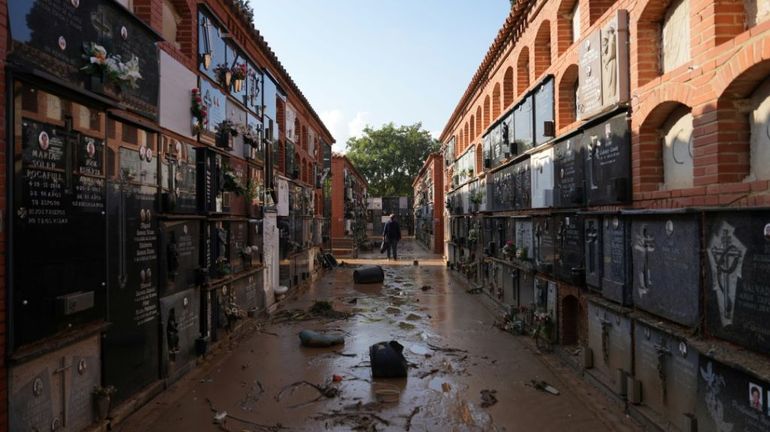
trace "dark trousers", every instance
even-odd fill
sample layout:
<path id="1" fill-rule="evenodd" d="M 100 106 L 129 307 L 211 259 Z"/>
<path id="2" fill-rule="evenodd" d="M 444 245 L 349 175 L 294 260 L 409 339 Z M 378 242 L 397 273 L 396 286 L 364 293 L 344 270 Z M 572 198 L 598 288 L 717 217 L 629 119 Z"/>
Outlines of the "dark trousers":
<path id="1" fill-rule="evenodd" d="M 397 245 L 399 240 L 390 240 L 389 238 L 388 243 L 387 252 L 388 258 L 389 260 L 391 258 L 391 254 L 394 259 L 397 259 Z"/>

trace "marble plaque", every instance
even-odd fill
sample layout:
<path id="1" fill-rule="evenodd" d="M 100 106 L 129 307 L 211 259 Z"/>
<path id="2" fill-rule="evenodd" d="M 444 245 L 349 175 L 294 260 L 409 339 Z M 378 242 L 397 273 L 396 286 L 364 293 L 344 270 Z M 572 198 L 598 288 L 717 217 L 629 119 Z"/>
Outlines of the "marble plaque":
<path id="1" fill-rule="evenodd" d="M 206 131 L 211 134 L 214 134 L 218 125 L 227 118 L 226 99 L 227 101 L 226 95 L 209 81 L 201 76 L 200 81 L 200 88 L 204 106 L 206 106 L 208 115 L 208 121 L 206 125 Z"/>
<path id="2" fill-rule="evenodd" d="M 515 165 L 511 165 L 500 170 L 494 172 L 489 175 L 488 185 L 489 195 L 487 211 L 506 211 L 515 209 Z"/>
<path id="3" fill-rule="evenodd" d="M 706 325 L 708 333 L 731 341 L 760 352 L 770 353 L 770 329 L 767 324 L 770 320 L 770 211 L 737 211 L 731 212 L 708 213 L 706 221 L 706 303 Z"/>
<path id="4" fill-rule="evenodd" d="M 593 290 L 600 290 L 602 285 L 603 264 L 602 245 L 602 219 L 598 215 L 584 218 L 584 241 L 585 271 L 585 281 L 587 286 Z"/>
<path id="5" fill-rule="evenodd" d="M 692 215 L 662 215 L 635 216 L 632 221 L 632 235 L 634 304 L 639 308 L 686 326 L 695 326 L 699 323 L 700 299 L 700 256 L 700 233 L 698 219 Z"/>
<path id="6" fill-rule="evenodd" d="M 586 197 L 584 179 L 584 154 L 582 134 L 577 134 L 559 142 L 554 145 L 554 206 L 562 208 L 573 207 L 581 207 L 585 205 Z"/>
<path id="7" fill-rule="evenodd" d="M 164 136 L 165 148 L 165 153 L 161 158 L 161 203 L 164 212 L 179 214 L 197 214 L 198 207 L 197 152 L 193 146 Z"/>
<path id="8" fill-rule="evenodd" d="M 554 172 L 553 158 L 554 154 L 553 147 L 532 155 L 530 159 L 531 179 L 531 204 L 532 208 L 544 208 L 553 206 Z"/>
<path id="9" fill-rule="evenodd" d="M 632 242 L 630 238 L 631 227 L 629 218 L 613 215 L 604 218 L 601 234 L 601 244 L 603 260 L 603 274 L 601 282 L 602 296 L 615 302 L 628 306 L 633 303 L 632 286 L 632 275 L 631 266 L 632 262 L 631 253 Z"/>
<path id="10" fill-rule="evenodd" d="M 517 258 L 523 260 L 533 260 L 535 252 L 533 246 L 533 223 L 531 218 L 515 218 L 514 221 L 515 237 L 515 241 L 517 252 Z"/>
<path id="11" fill-rule="evenodd" d="M 694 126 L 692 113 L 681 108 L 670 115 L 663 128 L 665 134 L 663 138 L 663 172 L 664 188 L 668 190 L 693 187 L 694 183 L 694 155 L 693 140 Z"/>
<path id="12" fill-rule="evenodd" d="M 553 220 L 550 216 L 537 216 L 532 218 L 533 224 L 534 263 L 538 271 L 548 274 L 554 274 L 555 247 L 556 227 Z"/>
<path id="13" fill-rule="evenodd" d="M 535 278 L 534 273 L 516 269 L 514 269 L 513 272 L 514 295 L 515 299 L 514 305 L 516 306 L 530 308 L 535 304 L 535 294 L 533 289 Z"/>
<path id="14" fill-rule="evenodd" d="M 637 321 L 634 326 L 634 359 L 635 369 L 634 378 L 641 382 L 642 405 L 649 408 L 673 424 L 682 424 L 685 415 L 693 415 L 695 410 L 697 391 L 699 353 L 685 341 L 676 337 Z"/>
<path id="15" fill-rule="evenodd" d="M 515 148 L 511 147 L 511 153 L 520 154 L 525 152 L 534 146 L 534 117 L 533 96 L 528 96 L 514 108 L 513 114 L 514 118 L 514 132 L 513 136 Z"/>
<path id="16" fill-rule="evenodd" d="M 555 226 L 556 230 L 555 257 L 555 270 L 556 276 L 561 280 L 573 284 L 580 284 L 584 279 L 585 270 L 584 251 L 585 246 L 584 237 L 583 217 L 575 214 L 560 214 L 553 216 L 552 222 Z"/>
<path id="17" fill-rule="evenodd" d="M 247 111 L 242 108 L 238 103 L 232 100 L 232 98 L 226 98 L 226 118 L 231 121 L 237 126 L 244 126 L 248 125 Z M 230 151 L 230 154 L 236 157 L 244 157 L 244 137 L 239 132 L 238 136 L 233 138 L 233 147 Z"/>
<path id="18" fill-rule="evenodd" d="M 519 210 L 531 208 L 531 179 L 530 160 L 525 160 L 514 165 L 513 171 L 514 191 L 514 205 L 515 209 Z"/>
<path id="19" fill-rule="evenodd" d="M 162 296 L 167 296 L 176 292 L 189 289 L 195 287 L 198 282 L 198 274 L 200 266 L 200 222 L 196 220 L 188 220 L 184 221 L 166 221 L 161 223 L 160 232 L 160 247 L 159 262 L 161 286 L 160 291 Z"/>
<path id="20" fill-rule="evenodd" d="M 198 83 L 196 74 L 164 51 L 160 51 L 160 98 L 163 102 L 160 107 L 160 126 L 173 131 L 178 134 L 192 139 L 192 117 L 190 109 L 191 90 L 197 87 Z"/>
<path id="21" fill-rule="evenodd" d="M 122 401 L 157 378 L 159 369 L 158 300 L 159 285 L 158 254 L 157 187 L 111 183 L 108 187 L 108 252 L 109 278 L 108 315 L 111 325 L 105 333 L 102 341 L 104 345 L 103 356 L 106 384 L 114 385 L 117 389 L 112 401 Z"/>
<path id="22" fill-rule="evenodd" d="M 627 317 L 591 302 L 588 302 L 588 347 L 593 351 L 593 368 L 586 371 L 611 389 L 615 388 L 617 384 L 616 370 L 620 369 L 628 373 L 632 371 L 633 360 L 632 333 L 632 321 Z"/>
<path id="23" fill-rule="evenodd" d="M 104 213 L 106 202 L 103 141 L 75 133 L 53 125 L 22 119 L 21 141 L 15 147 L 15 156 L 20 161 L 14 167 L 15 184 L 13 222 L 15 240 L 13 244 L 15 282 L 13 286 L 13 342 L 17 346 L 37 340 L 76 324 L 91 321 L 104 316 L 106 273 L 106 240 L 103 234 L 107 223 Z M 69 300 L 81 294 L 93 296 L 93 304 L 81 310 L 72 310 L 67 307 Z"/>
<path id="24" fill-rule="evenodd" d="M 600 31 L 595 31 L 581 41 L 579 52 L 579 78 L 578 101 L 578 118 L 583 119 L 592 113 L 596 113 L 602 109 L 602 83 L 601 36 Z"/>
<path id="25" fill-rule="evenodd" d="M 554 124 L 554 83 L 553 78 L 548 78 L 534 90 L 535 122 L 535 146 L 540 145 L 552 139 L 555 132 L 555 125 L 551 131 L 547 131 L 546 123 Z M 548 134 L 545 132 L 551 132 Z"/>
<path id="26" fill-rule="evenodd" d="M 758 379 L 753 376 L 734 369 L 701 354 L 699 364 L 696 412 L 698 420 L 698 431 L 711 432 L 736 431 L 747 432 L 757 432 L 770 430 L 770 383 Z"/>
<path id="27" fill-rule="evenodd" d="M 9 422 L 11 431 L 49 431 L 56 425 L 56 430 L 79 431 L 88 427 L 94 420 L 92 389 L 101 384 L 100 350 L 99 335 L 93 335 L 83 340 L 45 354 L 29 361 L 9 367 Z"/>
<path id="28" fill-rule="evenodd" d="M 192 367 L 197 357 L 195 343 L 201 333 L 200 324 L 200 293 L 199 288 L 188 289 L 160 299 L 161 317 L 161 358 L 162 376 L 175 380 Z"/>
<path id="29" fill-rule="evenodd" d="M 585 170 L 585 183 L 588 205 L 613 204 L 631 202 L 631 146 L 629 124 L 625 114 L 620 114 L 587 129 L 583 133 L 583 142 Z"/>
<path id="30" fill-rule="evenodd" d="M 578 108 L 578 120 L 586 119 L 591 117 L 629 100 L 629 76 L 628 29 L 628 11 L 620 9 L 616 11 L 607 22 L 587 36 L 580 45 Z"/>

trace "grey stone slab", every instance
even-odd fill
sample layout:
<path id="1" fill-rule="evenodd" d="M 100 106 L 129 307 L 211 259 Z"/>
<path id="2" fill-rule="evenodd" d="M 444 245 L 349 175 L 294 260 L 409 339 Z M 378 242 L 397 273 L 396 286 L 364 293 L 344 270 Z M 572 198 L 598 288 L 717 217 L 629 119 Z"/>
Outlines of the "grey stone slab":
<path id="1" fill-rule="evenodd" d="M 693 415 L 695 411 L 698 376 L 699 353 L 682 339 L 640 322 L 636 321 L 634 325 L 634 351 L 635 367 L 634 378 L 641 382 L 642 398 L 642 405 L 648 407 L 674 425 L 680 425 L 686 415 Z"/>
<path id="2" fill-rule="evenodd" d="M 554 274 L 555 247 L 556 233 L 557 227 L 553 218 L 549 216 L 537 216 L 532 218 L 533 224 L 533 239 L 534 261 L 537 271 L 547 274 Z"/>
<path id="3" fill-rule="evenodd" d="M 195 342 L 201 333 L 200 324 L 200 288 L 192 288 L 160 299 L 161 311 L 161 351 L 163 376 L 175 380 L 183 373 L 187 371 L 197 358 Z"/>
<path id="4" fill-rule="evenodd" d="M 602 296 L 608 299 L 627 306 L 633 304 L 632 285 L 631 228 L 629 218 L 613 215 L 604 217 L 602 232 L 603 275 L 601 282 Z"/>
<path id="5" fill-rule="evenodd" d="M 634 304 L 641 309 L 686 326 L 697 326 L 700 319 L 700 231 L 698 219 L 693 215 L 664 215 L 635 216 L 632 221 L 632 236 Z"/>
<path id="6" fill-rule="evenodd" d="M 594 303 L 588 302 L 588 347 L 593 351 L 593 367 L 589 372 L 611 389 L 616 389 L 618 376 L 616 372 L 619 368 L 628 373 L 632 371 L 633 361 L 632 330 L 633 325 L 631 319 Z"/>

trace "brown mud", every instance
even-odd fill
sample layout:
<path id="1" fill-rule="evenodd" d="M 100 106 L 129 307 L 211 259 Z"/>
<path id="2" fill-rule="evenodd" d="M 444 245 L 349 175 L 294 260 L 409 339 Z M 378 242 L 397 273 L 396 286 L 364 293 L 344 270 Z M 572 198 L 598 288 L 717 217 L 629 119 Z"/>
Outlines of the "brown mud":
<path id="1" fill-rule="evenodd" d="M 532 349 L 530 343 L 494 327 L 495 315 L 482 297 L 466 294 L 467 284 L 447 269 L 439 257 L 426 253 L 410 239 L 401 243 L 400 261 L 386 261 L 374 252 L 369 259 L 346 260 L 348 265 L 331 271 L 279 306 L 273 316 L 283 318 L 272 323 L 269 317 L 257 329 L 185 377 L 116 428 L 120 431 L 323 431 L 327 430 L 400 431 L 637 431 L 638 427 L 572 371 L 558 366 L 552 355 L 548 360 Z M 398 340 L 410 365 L 407 379 L 372 379 L 369 366 L 368 347 L 376 342 Z M 345 333 L 345 345 L 326 348 L 302 348 L 297 333 L 303 329 Z M 384 265 L 385 283 L 372 285 L 353 285 L 352 270 L 361 263 Z M 287 319 L 286 311 L 307 310 L 318 300 L 328 301 L 335 310 L 351 313 L 351 317 L 322 316 L 298 320 Z M 547 382 L 559 390 L 559 396 L 532 387 L 532 380 Z"/>

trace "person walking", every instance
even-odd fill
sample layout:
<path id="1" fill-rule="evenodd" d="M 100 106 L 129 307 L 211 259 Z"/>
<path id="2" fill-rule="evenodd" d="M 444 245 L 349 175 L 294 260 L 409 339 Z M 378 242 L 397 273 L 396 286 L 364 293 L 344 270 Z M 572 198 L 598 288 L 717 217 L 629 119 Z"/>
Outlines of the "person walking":
<path id="1" fill-rule="evenodd" d="M 398 242 L 401 238 L 401 230 L 400 226 L 396 220 L 395 214 L 391 214 L 390 219 L 385 225 L 383 229 L 383 240 L 387 242 L 387 249 L 388 259 L 390 259 L 392 254 L 394 260 L 397 260 L 397 246 Z"/>

